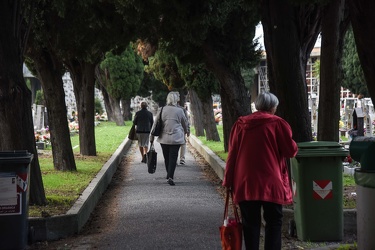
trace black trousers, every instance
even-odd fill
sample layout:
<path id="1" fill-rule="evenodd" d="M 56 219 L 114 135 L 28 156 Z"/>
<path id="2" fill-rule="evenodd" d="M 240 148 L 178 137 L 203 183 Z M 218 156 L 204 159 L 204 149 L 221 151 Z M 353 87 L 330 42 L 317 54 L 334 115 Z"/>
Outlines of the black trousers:
<path id="1" fill-rule="evenodd" d="M 174 178 L 174 174 L 176 167 L 179 149 L 180 147 L 179 143 L 178 145 L 161 144 L 162 149 L 165 163 L 165 167 L 167 172 L 167 179 L 171 178 L 173 179 Z"/>
<path id="2" fill-rule="evenodd" d="M 281 250 L 281 239 L 282 217 L 283 217 L 282 210 L 282 205 L 274 203 L 261 201 L 244 201 L 239 203 L 240 208 L 242 217 L 244 239 L 246 248 L 248 250 L 258 250 L 259 246 L 261 225 L 261 209 L 263 206 L 263 217 L 266 223 L 265 230 L 265 241 L 264 250 Z"/>

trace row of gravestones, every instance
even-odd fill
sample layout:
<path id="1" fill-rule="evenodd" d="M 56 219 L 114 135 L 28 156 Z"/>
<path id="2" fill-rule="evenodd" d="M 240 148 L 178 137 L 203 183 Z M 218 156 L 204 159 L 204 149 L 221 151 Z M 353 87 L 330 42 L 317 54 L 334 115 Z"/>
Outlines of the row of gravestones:
<path id="1" fill-rule="evenodd" d="M 340 111 L 341 121 L 343 122 L 343 126 L 340 130 L 340 135 L 345 136 L 350 139 L 353 136 L 374 136 L 374 130 L 375 128 L 373 122 L 375 122 L 375 113 L 374 108 L 372 102 L 370 98 L 364 98 L 360 99 L 354 98 L 344 98 L 341 100 Z M 317 133 L 318 123 L 318 102 L 317 98 L 309 98 L 310 105 L 312 128 L 313 132 Z"/>
<path id="2" fill-rule="evenodd" d="M 149 95 L 149 97 L 145 97 L 137 96 L 133 98 L 132 97 L 130 107 L 131 107 L 134 114 L 142 108 L 140 106 L 141 102 L 146 102 L 148 106 L 148 110 L 152 112 L 155 115 L 157 111 L 159 106 L 158 105 L 155 101 L 153 101 Z"/>
<path id="3" fill-rule="evenodd" d="M 42 132 L 47 126 L 47 113 L 44 106 L 43 105 L 39 105 L 33 104 L 32 107 L 32 111 L 34 127 L 34 131 L 42 136 Z M 36 144 L 37 149 L 44 149 L 45 147 L 45 142 L 41 141 L 37 141 Z"/>
<path id="4" fill-rule="evenodd" d="M 350 137 L 357 136 L 374 136 L 374 125 L 373 123 L 375 119 L 374 107 L 370 98 L 364 98 L 359 100 L 353 100 L 345 106 L 344 114 L 344 118 L 346 121 L 346 127 Z"/>
<path id="5" fill-rule="evenodd" d="M 45 108 L 43 105 L 39 105 L 33 104 L 32 106 L 32 110 L 34 127 L 34 131 L 37 131 L 42 129 L 46 127 L 46 121 L 47 123 L 46 115 L 47 117 Z"/>

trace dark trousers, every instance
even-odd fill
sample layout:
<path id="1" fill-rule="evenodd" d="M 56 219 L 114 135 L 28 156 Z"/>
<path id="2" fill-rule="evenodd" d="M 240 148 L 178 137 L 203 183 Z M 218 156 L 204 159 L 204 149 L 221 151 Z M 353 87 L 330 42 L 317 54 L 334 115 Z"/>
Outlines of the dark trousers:
<path id="1" fill-rule="evenodd" d="M 261 201 L 244 201 L 239 203 L 240 208 L 242 217 L 244 239 L 246 248 L 248 250 L 259 250 L 259 245 L 261 225 L 261 207 L 263 207 L 263 217 L 266 223 L 265 230 L 265 241 L 264 250 L 281 250 L 281 239 L 282 217 L 283 217 L 282 210 L 282 205 L 274 203 Z"/>
<path id="2" fill-rule="evenodd" d="M 165 144 L 161 144 L 162 149 L 165 163 L 165 167 L 167 172 L 167 179 L 170 178 L 174 179 L 174 174 L 176 167 L 179 149 L 180 147 L 180 145 L 173 145 Z"/>

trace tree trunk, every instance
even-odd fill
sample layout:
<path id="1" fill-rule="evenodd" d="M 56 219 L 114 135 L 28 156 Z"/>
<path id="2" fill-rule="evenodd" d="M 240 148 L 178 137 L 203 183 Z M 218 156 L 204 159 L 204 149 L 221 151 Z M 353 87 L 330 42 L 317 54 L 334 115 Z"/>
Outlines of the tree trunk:
<path id="1" fill-rule="evenodd" d="M 35 68 L 41 81 L 46 105 L 49 122 L 49 127 L 53 158 L 54 167 L 56 170 L 67 171 L 77 171 L 71 143 L 67 117 L 67 111 L 65 101 L 65 95 L 61 73 L 63 68 L 61 63 L 50 53 L 46 49 L 39 52 L 30 47 L 29 56 L 33 59 Z"/>
<path id="2" fill-rule="evenodd" d="M 375 64 L 375 27 L 374 25 L 375 21 L 375 17 L 374 13 L 375 9 L 375 1 L 357 0 L 352 0 L 348 1 L 349 5 L 349 12 L 358 54 L 367 84 L 367 87 L 373 103 L 375 103 L 375 70 L 374 72 Z"/>
<path id="3" fill-rule="evenodd" d="M 80 144 L 80 154 L 85 155 L 92 156 L 96 156 L 95 131 L 94 121 L 95 121 L 94 97 L 95 75 L 95 64 L 89 63 L 82 60 L 77 60 L 73 59 L 65 63 L 66 64 L 72 76 L 74 92 L 78 111 L 79 134 Z"/>
<path id="4" fill-rule="evenodd" d="M 31 92 L 26 86 L 23 76 L 23 63 L 22 44 L 24 36 L 20 31 L 21 22 L 18 22 L 20 19 L 19 7 L 20 1 L 0 1 L 0 21 L 3 25 L 0 26 L 0 113 L 0 151 L 15 150 L 26 150 L 34 156 L 30 166 L 30 204 L 45 205 L 46 201 L 45 193 L 36 149 L 31 108 Z"/>
<path id="5" fill-rule="evenodd" d="M 184 105 L 186 102 L 185 90 L 183 89 L 179 89 L 178 91 L 180 95 L 180 99 L 179 104 L 180 106 L 184 107 Z"/>
<path id="6" fill-rule="evenodd" d="M 311 121 L 308 109 L 306 81 L 305 82 L 306 65 L 306 61 L 310 54 L 320 30 L 319 8 L 314 5 L 290 5 L 287 0 L 269 0 L 262 3 L 262 20 L 267 58 L 269 82 L 271 91 L 278 96 L 280 102 L 277 114 L 284 118 L 290 124 L 293 131 L 293 137 L 297 142 L 312 141 L 312 136 Z"/>
<path id="7" fill-rule="evenodd" d="M 318 130 L 317 139 L 327 141 L 339 141 L 340 100 L 341 78 L 342 74 L 341 65 L 341 61 L 343 49 L 344 32 L 341 32 L 347 28 L 347 20 L 344 20 L 345 0 L 334 0 L 325 6 L 322 18 L 322 39 L 321 46 L 320 69 L 320 85 L 319 104 L 318 119 Z M 343 20 L 346 27 L 342 30 Z"/>
<path id="8" fill-rule="evenodd" d="M 204 128 L 206 133 L 206 140 L 216 141 L 220 141 L 219 133 L 218 132 L 213 109 L 213 102 L 211 96 L 210 97 L 205 99 L 206 100 L 201 100 L 202 102 L 202 109 L 203 117 L 205 117 L 205 119 L 203 119 Z"/>
<path id="9" fill-rule="evenodd" d="M 101 70 L 99 66 L 97 66 L 95 70 L 96 78 L 98 81 L 99 88 L 102 92 L 103 97 L 106 110 L 107 114 L 108 121 L 112 121 L 116 123 L 117 126 L 123 126 L 124 124 L 124 116 L 121 111 L 120 103 L 120 99 L 115 99 L 111 97 L 108 93 L 106 89 L 106 82 L 102 80 L 102 74 L 104 74 L 102 70 Z M 130 103 L 129 105 L 129 113 L 130 111 Z M 130 116 L 131 118 L 131 114 L 130 112 Z"/>
<path id="10" fill-rule="evenodd" d="M 110 118 L 107 120 L 109 120 L 116 123 L 117 126 L 123 126 L 124 124 L 124 118 L 122 114 L 120 104 L 120 100 L 115 99 L 111 98 L 108 94 L 108 103 L 107 105 L 110 111 Z"/>
<path id="11" fill-rule="evenodd" d="M 191 104 L 190 104 L 193 121 L 195 130 L 195 136 L 203 136 L 205 135 L 204 130 L 203 119 L 202 104 L 197 94 L 194 90 L 189 90 Z"/>
<path id="12" fill-rule="evenodd" d="M 120 100 L 115 99 L 111 98 L 108 94 L 108 105 L 110 108 L 111 112 L 110 121 L 111 121 L 115 122 L 117 126 L 123 126 L 124 124 L 124 119 L 122 115 L 120 104 Z"/>
<path id="13" fill-rule="evenodd" d="M 132 121 L 132 116 L 131 109 L 130 104 L 131 106 L 131 99 L 129 98 L 130 99 L 122 100 L 121 100 L 123 116 L 123 120 L 128 121 Z M 124 125 L 124 123 L 121 124 Z"/>
<path id="14" fill-rule="evenodd" d="M 225 152 L 228 152 L 228 144 L 230 132 L 233 125 L 237 120 L 241 116 L 247 115 L 251 113 L 250 106 L 250 99 L 248 95 L 248 91 L 245 86 L 244 81 L 241 75 L 241 72 L 239 68 L 236 69 L 225 66 L 225 64 L 217 58 L 216 53 L 212 49 L 212 48 L 208 43 L 203 46 L 206 64 L 207 68 L 212 71 L 215 76 L 218 80 L 220 84 L 220 92 L 222 103 L 222 111 L 224 144 L 224 148 Z"/>
<path id="15" fill-rule="evenodd" d="M 102 93 L 104 103 L 108 121 L 114 121 L 112 120 L 113 114 L 112 107 L 111 107 L 109 94 L 108 93 L 105 88 L 102 84 L 99 84 L 99 89 Z"/>

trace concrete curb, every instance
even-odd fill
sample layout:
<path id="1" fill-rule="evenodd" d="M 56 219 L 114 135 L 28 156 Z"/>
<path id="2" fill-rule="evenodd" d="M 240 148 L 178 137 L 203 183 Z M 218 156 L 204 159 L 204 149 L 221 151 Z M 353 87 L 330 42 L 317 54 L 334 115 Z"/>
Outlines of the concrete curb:
<path id="1" fill-rule="evenodd" d="M 220 159 L 215 153 L 206 146 L 202 144 L 202 143 L 198 138 L 193 135 L 189 135 L 189 140 L 190 144 L 201 154 L 214 170 L 221 180 L 223 179 L 225 166 L 225 162 Z M 344 234 L 351 234 L 357 235 L 356 209 L 344 209 L 343 214 L 344 212 Z M 289 221 L 294 219 L 294 211 L 291 209 L 284 209 L 283 226 L 283 231 L 288 231 Z"/>
<path id="2" fill-rule="evenodd" d="M 33 241 L 45 241 L 56 240 L 79 233 L 87 221 L 102 195 L 104 193 L 112 179 L 123 156 L 129 149 L 132 143 L 132 141 L 126 138 L 117 149 L 108 161 L 104 164 L 102 168 L 77 200 L 71 209 L 64 215 L 55 216 L 44 218 L 38 218 L 30 217 L 28 222 L 32 236 L 31 235 Z"/>

